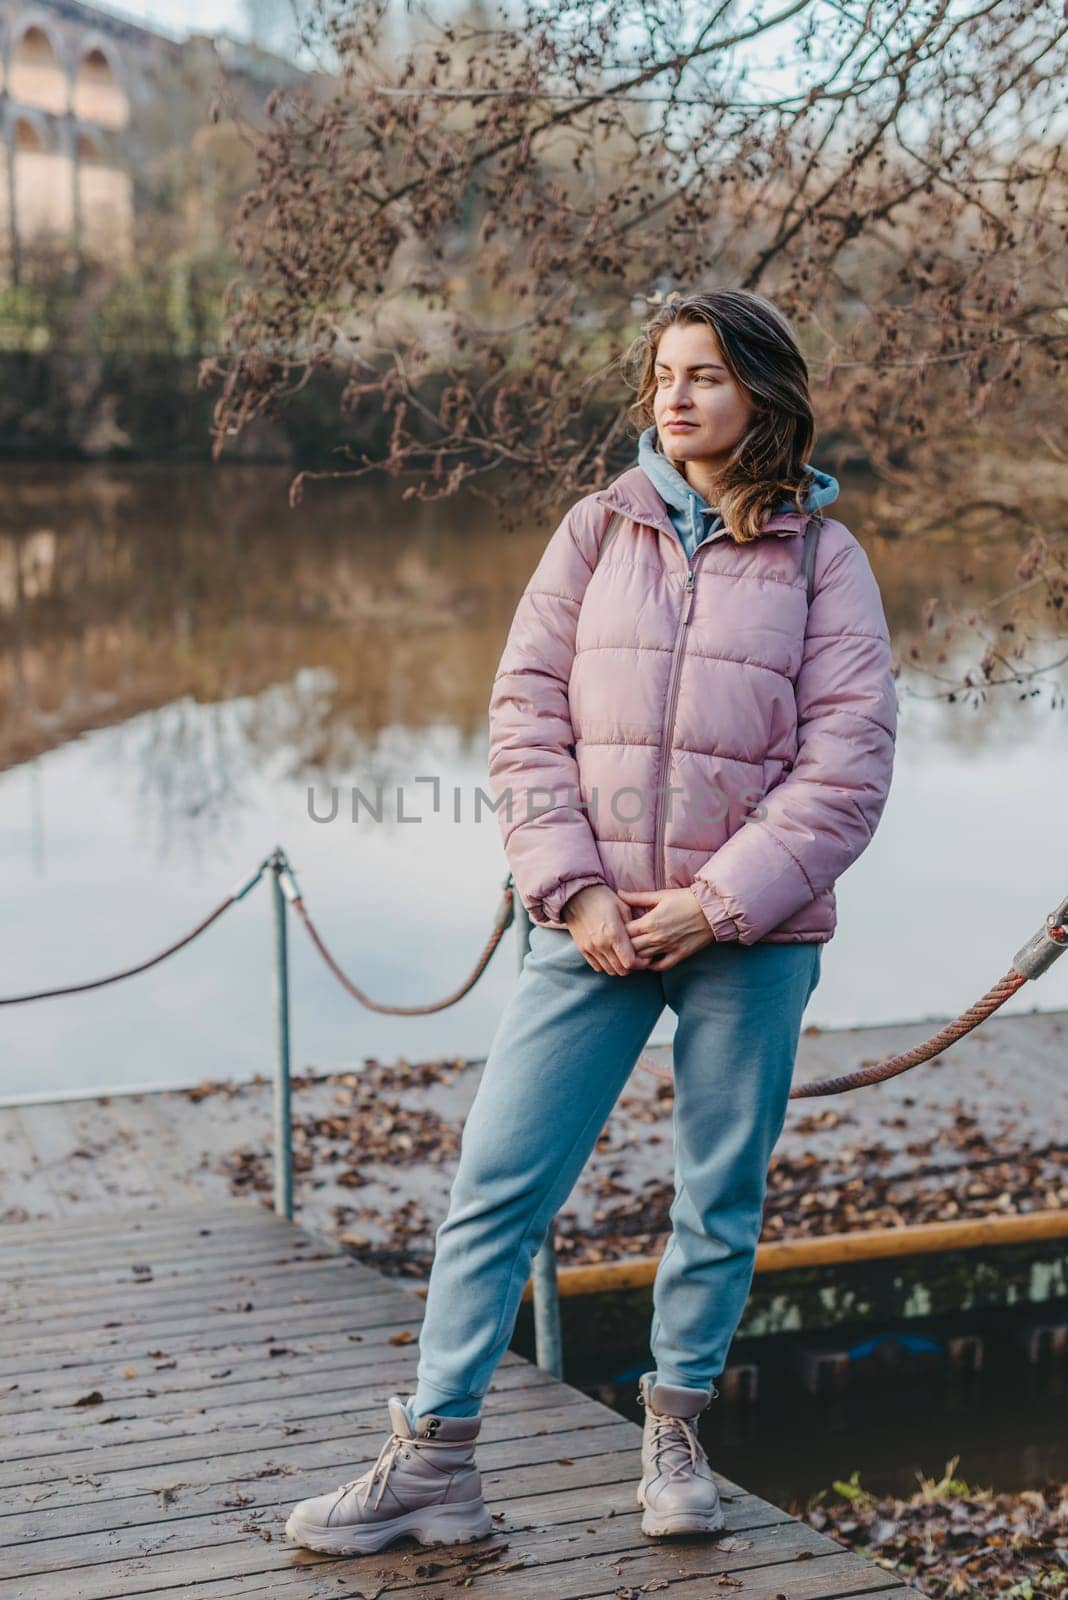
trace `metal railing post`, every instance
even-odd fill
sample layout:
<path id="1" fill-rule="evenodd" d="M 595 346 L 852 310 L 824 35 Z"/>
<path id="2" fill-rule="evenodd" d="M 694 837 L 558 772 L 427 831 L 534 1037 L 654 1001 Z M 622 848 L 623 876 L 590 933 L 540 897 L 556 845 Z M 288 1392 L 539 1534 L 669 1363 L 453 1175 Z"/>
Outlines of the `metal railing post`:
<path id="1" fill-rule="evenodd" d="M 270 867 L 275 936 L 274 989 L 276 1021 L 277 1052 L 274 1092 L 274 1206 L 276 1213 L 290 1220 L 293 1216 L 293 1189 L 290 1052 L 289 981 L 286 898 L 281 885 L 281 873 L 286 863 L 283 853 L 279 850 L 271 860 Z"/>
<path id="2" fill-rule="evenodd" d="M 555 1221 L 551 1221 L 542 1245 L 534 1257 L 532 1269 L 533 1308 L 535 1340 L 535 1357 L 537 1365 L 558 1378 L 563 1378 L 562 1336 L 560 1314 L 555 1243 Z M 531 919 L 516 890 L 514 911 L 518 942 L 518 964 L 521 969 L 530 941 Z"/>

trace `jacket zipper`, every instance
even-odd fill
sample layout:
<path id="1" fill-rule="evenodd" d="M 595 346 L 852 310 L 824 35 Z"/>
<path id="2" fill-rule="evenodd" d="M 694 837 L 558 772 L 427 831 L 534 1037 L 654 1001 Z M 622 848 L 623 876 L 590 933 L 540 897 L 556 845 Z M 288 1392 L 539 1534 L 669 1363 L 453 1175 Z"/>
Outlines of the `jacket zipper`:
<path id="1" fill-rule="evenodd" d="M 668 762 L 685 644 L 685 629 L 692 616 L 695 590 L 695 566 L 706 541 L 702 541 L 692 557 L 693 565 L 688 561 L 683 601 L 675 636 L 668 688 L 668 695 L 661 741 L 658 774 L 658 788 L 654 813 L 654 861 L 657 880 L 654 887 L 666 888 L 666 862 L 664 848 L 666 812 L 666 796 L 665 769 Z"/>

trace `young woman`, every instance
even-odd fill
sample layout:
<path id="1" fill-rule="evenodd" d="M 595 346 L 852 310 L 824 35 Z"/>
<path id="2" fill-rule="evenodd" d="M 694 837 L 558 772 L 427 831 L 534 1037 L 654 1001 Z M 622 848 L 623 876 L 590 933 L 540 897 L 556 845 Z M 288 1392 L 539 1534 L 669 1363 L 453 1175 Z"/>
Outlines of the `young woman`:
<path id="1" fill-rule="evenodd" d="M 806 366 L 786 319 L 759 295 L 725 290 L 671 299 L 650 318 L 628 355 L 640 425 L 638 462 L 603 490 L 578 499 L 552 536 L 520 600 L 492 686 L 488 767 L 508 861 L 534 927 L 518 984 L 501 1017 L 466 1124 L 448 1214 L 437 1233 L 414 1396 L 388 1400 L 391 1432 L 368 1472 L 294 1508 L 286 1532 L 295 1542 L 329 1552 L 373 1551 L 408 1533 L 427 1543 L 477 1539 L 492 1530 L 474 1457 L 483 1397 L 511 1335 L 532 1259 L 577 1178 L 664 1005 L 676 1012 L 672 1232 L 655 1276 L 650 1369 L 639 1381 L 645 1416 L 639 1496 L 644 1534 L 715 1532 L 724 1525 L 715 1482 L 697 1433 L 697 1417 L 712 1398 L 750 1288 L 771 1152 L 784 1120 L 803 1011 L 819 980 L 821 950 L 836 928 L 834 883 L 871 841 L 891 786 L 897 706 L 882 597 L 863 549 L 844 524 L 821 513 L 837 494 L 836 479 L 805 461 L 815 437 Z M 536 1412 L 514 1412 L 508 1437 L 537 1432 Z"/>

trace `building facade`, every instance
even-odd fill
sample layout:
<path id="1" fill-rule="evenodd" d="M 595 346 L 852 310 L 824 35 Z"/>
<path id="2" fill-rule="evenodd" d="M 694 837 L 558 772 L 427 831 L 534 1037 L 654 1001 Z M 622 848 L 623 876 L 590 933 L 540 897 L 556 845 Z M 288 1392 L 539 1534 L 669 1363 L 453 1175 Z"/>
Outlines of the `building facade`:
<path id="1" fill-rule="evenodd" d="M 34 250 L 47 250 L 74 263 L 98 258 L 121 265 L 130 259 L 139 191 L 151 192 L 153 171 L 167 149 L 184 149 L 208 120 L 212 94 L 221 82 L 234 92 L 247 111 L 256 108 L 270 88 L 304 76 L 287 63 L 236 41 L 198 36 L 179 42 L 111 12 L 69 0 L 0 0 L 0 255 L 6 260 L 8 281 L 19 281 L 21 268 Z"/>

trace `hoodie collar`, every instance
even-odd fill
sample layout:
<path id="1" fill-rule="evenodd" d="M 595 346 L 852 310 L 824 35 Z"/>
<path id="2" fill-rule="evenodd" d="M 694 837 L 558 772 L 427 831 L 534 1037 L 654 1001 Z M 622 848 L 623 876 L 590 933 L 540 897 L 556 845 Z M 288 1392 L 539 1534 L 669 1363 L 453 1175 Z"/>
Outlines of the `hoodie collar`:
<path id="1" fill-rule="evenodd" d="M 688 522 L 692 518 L 699 524 L 702 516 L 712 519 L 705 528 L 720 522 L 718 510 L 710 505 L 700 493 L 685 478 L 658 446 L 658 431 L 655 425 L 650 425 L 640 435 L 638 445 L 638 464 L 648 477 L 667 506 L 684 514 Z"/>
<path id="2" fill-rule="evenodd" d="M 642 523 L 659 528 L 677 538 L 674 525 L 666 508 L 687 512 L 693 500 L 697 514 L 709 517 L 705 530 L 713 526 L 719 515 L 688 482 L 657 447 L 658 430 L 653 423 L 639 437 L 639 464 L 625 471 L 594 496 L 597 501 Z M 814 476 L 805 501 L 807 512 L 799 512 L 787 496 L 764 524 L 763 531 L 787 536 L 803 530 L 811 512 L 833 502 L 838 497 L 839 485 L 836 477 L 804 462 Z"/>

